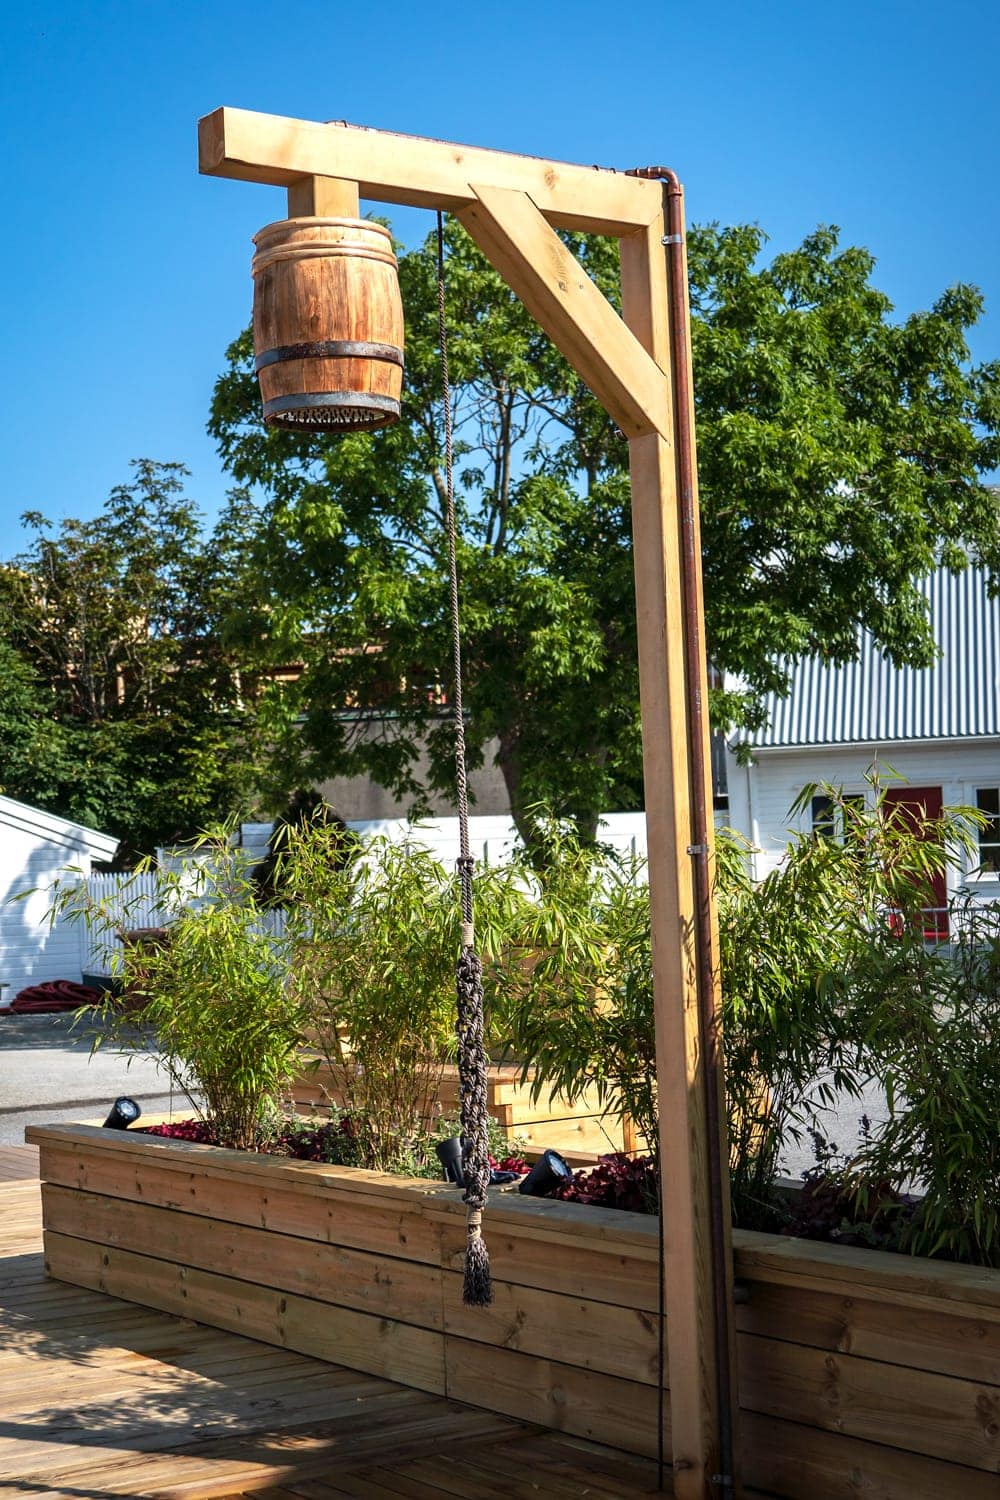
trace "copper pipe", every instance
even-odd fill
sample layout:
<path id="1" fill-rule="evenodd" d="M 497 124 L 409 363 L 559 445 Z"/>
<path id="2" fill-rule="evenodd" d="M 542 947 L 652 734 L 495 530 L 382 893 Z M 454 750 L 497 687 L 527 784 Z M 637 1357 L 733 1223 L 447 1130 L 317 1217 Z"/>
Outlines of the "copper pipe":
<path id="1" fill-rule="evenodd" d="M 685 681 L 690 750 L 691 829 L 696 922 L 696 963 L 700 1044 L 705 1062 L 705 1101 L 710 1229 L 713 1246 L 712 1273 L 721 1473 L 710 1478 L 722 1495 L 735 1496 L 734 1401 L 729 1283 L 725 1261 L 726 1233 L 720 1109 L 722 1064 L 720 1028 L 715 1003 L 715 960 L 712 941 L 712 896 L 709 869 L 709 802 L 703 748 L 708 730 L 706 704 L 702 690 L 706 654 L 699 601 L 699 571 L 701 563 L 697 541 L 695 441 L 688 346 L 688 292 L 685 262 L 683 188 L 675 171 L 659 165 L 633 170 L 625 174 L 665 183 L 666 243 L 675 410 L 676 456 L 680 504 L 682 595 L 685 630 Z"/>

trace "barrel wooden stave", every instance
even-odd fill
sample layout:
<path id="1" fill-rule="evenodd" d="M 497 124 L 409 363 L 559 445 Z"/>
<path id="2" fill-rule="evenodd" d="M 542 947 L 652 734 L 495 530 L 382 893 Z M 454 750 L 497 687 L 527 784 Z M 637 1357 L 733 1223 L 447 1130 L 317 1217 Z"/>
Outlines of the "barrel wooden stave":
<path id="1" fill-rule="evenodd" d="M 398 419 L 402 380 L 403 314 L 391 238 L 384 228 L 361 219 L 301 218 L 269 224 L 255 237 L 254 278 L 254 345 L 259 362 L 302 345 L 348 342 L 375 347 L 369 356 L 351 352 L 336 356 L 278 357 L 276 362 L 259 364 L 258 373 L 267 424 L 299 430 L 372 430 Z M 287 401 L 301 403 L 296 411 L 281 411 Z"/>

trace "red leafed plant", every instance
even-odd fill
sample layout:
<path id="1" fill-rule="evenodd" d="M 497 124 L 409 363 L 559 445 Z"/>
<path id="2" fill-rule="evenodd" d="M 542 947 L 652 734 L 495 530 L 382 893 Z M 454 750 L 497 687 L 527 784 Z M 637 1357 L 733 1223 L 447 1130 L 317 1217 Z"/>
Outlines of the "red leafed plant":
<path id="1" fill-rule="evenodd" d="M 270 1139 L 263 1149 L 269 1154 L 332 1164 L 356 1165 L 358 1158 L 356 1131 L 350 1115 L 342 1114 L 334 1120 L 315 1126 L 291 1125 Z M 138 1127 L 136 1132 L 212 1145 L 218 1144 L 217 1132 L 211 1122 L 192 1119 L 179 1122 Z"/>
<path id="2" fill-rule="evenodd" d="M 528 1174 L 530 1164 L 520 1155 L 509 1155 L 498 1160 L 491 1154 L 489 1158 L 490 1167 L 497 1170 L 514 1172 L 520 1175 Z"/>
<path id="3" fill-rule="evenodd" d="M 643 1213 L 656 1213 L 658 1206 L 658 1184 L 655 1163 L 652 1157 L 631 1157 L 618 1153 L 602 1157 L 594 1168 L 577 1171 L 571 1182 L 554 1190 L 550 1196 L 566 1201 Z"/>
<path id="4" fill-rule="evenodd" d="M 136 1126 L 131 1134 L 148 1134 L 173 1139 L 183 1140 L 201 1144 L 217 1145 L 217 1133 L 209 1121 L 195 1119 L 144 1126 Z"/>

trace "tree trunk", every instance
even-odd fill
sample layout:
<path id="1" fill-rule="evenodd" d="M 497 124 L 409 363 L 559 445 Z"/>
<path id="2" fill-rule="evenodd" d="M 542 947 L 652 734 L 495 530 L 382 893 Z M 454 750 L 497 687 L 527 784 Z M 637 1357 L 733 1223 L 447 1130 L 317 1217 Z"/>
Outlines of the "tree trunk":
<path id="1" fill-rule="evenodd" d="M 496 760 L 501 770 L 510 804 L 512 818 L 534 868 L 542 870 L 545 860 L 545 841 L 539 834 L 538 816 L 550 811 L 573 822 L 581 843 L 592 846 L 596 841 L 600 809 L 586 809 L 577 813 L 543 808 L 535 804 L 525 802 L 522 789 L 522 763 L 518 738 L 515 732 L 509 736 L 501 735 Z"/>

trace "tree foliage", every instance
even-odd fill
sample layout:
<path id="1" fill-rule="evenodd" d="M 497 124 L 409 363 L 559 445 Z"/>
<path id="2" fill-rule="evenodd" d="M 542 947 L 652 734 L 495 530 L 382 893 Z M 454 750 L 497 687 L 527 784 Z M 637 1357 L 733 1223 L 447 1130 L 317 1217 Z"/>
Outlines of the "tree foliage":
<path id="1" fill-rule="evenodd" d="M 36 511 L 24 515 L 33 539 L 27 550 L 0 569 L 0 659 L 5 667 L 0 695 L 0 781 L 8 794 L 119 835 L 125 842 L 124 856 L 192 835 L 213 819 L 234 812 L 250 784 L 253 752 L 251 686 L 223 635 L 223 621 L 238 590 L 247 501 L 235 493 L 210 539 L 203 538 L 199 513 L 183 492 L 184 467 L 142 460 L 135 465 L 134 482 L 116 487 L 96 519 L 63 521 L 56 529 Z"/>
<path id="2" fill-rule="evenodd" d="M 743 679 L 742 693 L 716 696 L 716 713 L 730 722 L 754 723 L 764 694 L 786 681 L 780 659 L 817 651 L 832 662 L 850 659 L 862 624 L 896 663 L 928 663 L 934 649 L 915 579 L 939 564 L 963 567 L 969 555 L 1000 570 L 997 506 L 982 477 L 1000 460 L 1000 366 L 969 367 L 966 335 L 982 306 L 974 289 L 955 286 L 926 312 L 895 322 L 888 299 L 871 284 L 873 259 L 824 228 L 764 266 L 760 230 L 707 227 L 689 237 L 708 645 L 715 667 Z M 592 831 L 599 811 L 636 804 L 642 795 L 627 450 L 609 419 L 458 227 L 448 228 L 447 309 L 455 416 L 468 738 L 474 765 L 494 739 L 515 816 L 528 834 L 527 808 L 540 801 Z M 236 340 L 215 391 L 210 427 L 236 479 L 263 487 L 267 500 L 250 562 L 259 606 L 241 621 L 245 644 L 267 662 L 302 661 L 299 680 L 273 692 L 268 705 L 272 730 L 299 766 L 295 779 L 363 770 L 420 806 L 427 792 L 414 771 L 422 740 L 430 747 L 430 787 L 451 786 L 451 741 L 440 690 L 447 682 L 443 427 L 433 239 L 401 258 L 400 277 L 408 324 L 403 421 L 376 436 L 310 437 L 262 429 L 249 333 Z M 617 300 L 617 253 L 608 240 L 567 237 L 596 283 Z"/>
<path id="3" fill-rule="evenodd" d="M 930 309 L 894 323 L 889 299 L 870 283 L 875 261 L 864 249 L 839 247 L 835 229 L 820 229 L 794 251 L 758 267 L 764 236 L 755 228 L 696 230 L 692 238 L 691 283 L 706 600 L 710 649 L 717 666 L 744 679 L 749 693 L 729 709 L 752 719 L 764 693 L 787 685 L 784 661 L 811 653 L 838 664 L 856 656 L 858 625 L 867 628 L 895 665 L 930 665 L 934 649 L 926 607 L 915 582 L 941 564 L 960 571 L 971 555 L 994 569 L 1000 561 L 997 497 L 983 479 L 1000 461 L 1000 363 L 969 368 L 966 335 L 981 314 L 983 300 L 974 288 L 958 285 L 945 292 Z"/>

